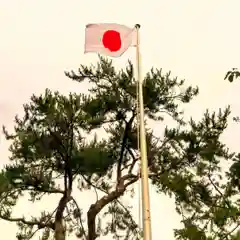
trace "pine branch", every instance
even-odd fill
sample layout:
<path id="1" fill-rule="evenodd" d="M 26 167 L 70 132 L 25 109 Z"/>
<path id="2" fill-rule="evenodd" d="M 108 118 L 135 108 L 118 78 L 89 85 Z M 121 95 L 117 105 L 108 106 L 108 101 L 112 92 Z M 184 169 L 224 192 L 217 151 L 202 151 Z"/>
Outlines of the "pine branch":
<path id="1" fill-rule="evenodd" d="M 53 215 L 57 210 L 57 207 L 48 218 L 46 222 L 45 223 L 45 224 L 49 223 Z M 29 240 L 40 230 L 39 228 L 35 230 L 28 239 Z M 51 229 L 55 230 L 55 223 L 52 223 L 54 228 Z"/>
<path id="2" fill-rule="evenodd" d="M 12 222 L 20 222 L 29 226 L 36 226 L 39 228 L 37 229 L 42 229 L 47 227 L 52 229 L 53 231 L 55 228 L 54 223 L 50 222 L 47 222 L 45 223 L 41 221 L 35 221 L 37 220 L 33 221 L 27 220 L 24 218 L 13 218 L 5 216 L 1 214 L 0 213 L 0 218 L 7 221 Z"/>
<path id="3" fill-rule="evenodd" d="M 15 185 L 17 186 L 14 186 L 24 191 L 31 191 L 33 190 L 39 192 L 53 194 L 64 194 L 64 191 L 61 190 L 56 188 L 42 189 L 42 188 L 38 186 L 32 185 L 29 183 L 25 183 L 25 186 L 18 186 L 18 184 Z M 33 189 L 27 188 L 26 188 L 27 186 L 32 187 L 33 187 Z"/>
<path id="4" fill-rule="evenodd" d="M 226 202 L 225 198 L 223 194 L 219 189 L 214 183 L 211 178 L 209 174 L 208 177 L 211 183 L 215 189 L 220 195 L 225 203 L 228 207 L 230 210 L 231 207 L 227 201 Z"/>
<path id="5" fill-rule="evenodd" d="M 122 140 L 120 156 L 118 161 L 117 172 L 117 182 L 119 182 L 121 177 L 121 168 L 123 159 L 124 151 L 125 149 L 128 136 L 128 132 L 130 131 L 133 121 L 135 117 L 135 114 L 133 114 L 133 115 L 130 119 L 126 124 L 125 131 L 124 130 L 123 140 Z"/>
<path id="6" fill-rule="evenodd" d="M 79 219 L 80 223 L 83 233 L 84 236 L 87 240 L 87 235 L 84 229 L 84 228 L 81 216 L 79 216 Z M 76 200 L 72 197 L 71 198 L 71 199 L 74 203 L 77 208 L 77 209 L 80 214 L 81 211 Z"/>
<path id="7" fill-rule="evenodd" d="M 223 240 L 226 239 L 228 239 L 229 236 L 240 227 L 240 221 L 238 221 L 236 226 L 228 233 L 223 237 Z"/>

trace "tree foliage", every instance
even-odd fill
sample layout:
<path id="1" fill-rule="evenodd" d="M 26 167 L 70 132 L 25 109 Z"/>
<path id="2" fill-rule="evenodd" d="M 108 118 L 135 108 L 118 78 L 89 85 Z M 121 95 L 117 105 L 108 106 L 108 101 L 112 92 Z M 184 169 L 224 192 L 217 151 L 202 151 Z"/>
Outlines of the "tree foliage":
<path id="1" fill-rule="evenodd" d="M 225 76 L 224 80 L 228 80 L 229 82 L 233 82 L 235 78 L 236 79 L 240 77 L 240 73 L 238 69 L 236 68 L 232 68 L 232 70 L 228 71 Z"/>
<path id="2" fill-rule="evenodd" d="M 0 218 L 17 223 L 19 227 L 17 239 L 31 239 L 37 231 L 41 232 L 41 239 L 46 240 L 55 234 L 55 239 L 64 240 L 67 234 L 75 234 L 78 238 L 92 240 L 104 235 L 112 234 L 113 239 L 141 239 L 141 230 L 131 214 L 131 209 L 125 206 L 122 196 L 139 180 L 138 158 L 136 84 L 133 72 L 133 66 L 130 61 L 125 69 L 118 71 L 113 67 L 112 62 L 100 57 L 97 67 L 81 65 L 77 73 L 72 71 L 65 73 L 67 77 L 80 83 L 86 81 L 90 82 L 89 94 L 72 93 L 67 96 L 47 90 L 40 96 L 32 95 L 30 103 L 24 105 L 24 118 L 16 117 L 14 132 L 10 135 L 4 127 L 5 137 L 11 141 L 10 151 L 11 155 L 9 164 L 5 166 L 0 175 Z M 239 208 L 239 201 L 233 201 L 239 190 L 239 155 L 231 152 L 220 140 L 221 135 L 227 126 L 227 120 L 230 113 L 229 107 L 213 114 L 207 110 L 199 122 L 184 118 L 182 106 L 192 100 L 198 93 L 198 88 L 184 86 L 184 81 L 171 77 L 170 73 L 164 74 L 159 69 L 151 69 L 144 78 L 144 98 L 146 118 L 149 178 L 159 191 L 175 198 L 176 210 L 183 218 L 183 228 L 174 231 L 177 240 L 212 239 L 237 239 L 236 230 L 234 224 L 238 224 Z M 40 217 L 14 217 L 12 213 L 17 202 L 23 196 L 29 195 L 32 202 L 41 201 L 44 195 L 59 195 L 60 198 L 52 212 L 42 212 Z M 104 197 L 98 197 L 89 208 L 85 217 L 82 213 L 82 209 L 78 206 L 78 200 L 72 195 L 76 184 L 80 191 L 87 190 L 102 192 Z M 149 124 L 149 120 L 165 122 L 166 116 L 172 117 L 178 124 L 175 128 L 166 127 L 162 136 L 155 136 Z M 221 171 L 220 161 L 233 160 L 234 164 L 226 175 Z M 92 139 L 87 138 L 99 129 L 104 130 L 107 137 L 97 135 Z M 102 221 L 96 221 L 100 213 Z M 234 226 L 233 234 L 228 228 Z"/>

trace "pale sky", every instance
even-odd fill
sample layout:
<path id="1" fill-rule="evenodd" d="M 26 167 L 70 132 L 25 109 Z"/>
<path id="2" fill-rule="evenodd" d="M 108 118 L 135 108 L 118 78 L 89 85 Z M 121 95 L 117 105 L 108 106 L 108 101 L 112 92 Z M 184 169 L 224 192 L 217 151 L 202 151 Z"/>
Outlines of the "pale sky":
<path id="1" fill-rule="evenodd" d="M 240 82 L 236 81 L 232 84 L 223 80 L 226 71 L 233 67 L 239 67 L 240 41 L 239 27 L 240 17 L 239 11 L 240 7 L 240 0 L 173 0 L 163 1 L 159 0 L 137 1 L 122 0 L 118 1 L 103 0 L 99 1 L 61 0 L 0 0 L 0 96 L 0 125 L 5 124 L 10 130 L 13 126 L 13 119 L 15 114 L 22 114 L 22 104 L 28 102 L 30 96 L 34 93 L 41 94 L 46 87 L 66 94 L 72 91 L 79 92 L 88 90 L 87 84 L 81 87 L 64 76 L 64 70 L 76 70 L 80 64 L 96 63 L 98 59 L 95 54 L 83 55 L 85 25 L 89 23 L 96 23 L 113 22 L 133 26 L 137 23 L 141 24 L 140 32 L 141 36 L 142 70 L 144 74 L 152 67 L 163 68 L 164 72 L 172 71 L 173 75 L 186 79 L 186 84 L 199 85 L 200 93 L 196 100 L 186 107 L 186 117 L 194 116 L 198 120 L 206 108 L 215 109 L 231 104 L 233 115 L 240 114 L 238 99 L 238 92 L 240 88 Z M 153 239 L 173 240 L 173 229 L 180 226 L 180 218 L 175 212 L 173 201 L 167 197 L 155 194 L 151 188 L 151 198 Z M 238 151 L 240 126 L 234 123 L 230 123 L 227 131 L 223 137 L 223 141 L 234 151 Z M 1 236 L 5 239 L 15 240 L 16 229 L 14 225 L 0 221 Z M 8 144 L 0 134 L 1 167 L 8 162 Z M 128 59 L 135 61 L 135 50 L 131 49 L 122 57 L 113 61 L 119 67 L 124 67 Z M 86 211 L 94 195 L 90 194 L 75 193 L 80 206 L 84 206 Z M 20 215 L 29 213 L 32 205 L 24 198 L 19 204 L 16 214 Z M 134 205 L 134 214 L 138 216 L 138 193 L 132 201 Z M 51 206 L 49 200 L 47 204 L 39 204 L 34 208 L 34 212 Z M 153 126 L 158 135 L 162 135 L 163 124 Z M 56 205 L 56 200 L 51 200 L 52 208 Z"/>

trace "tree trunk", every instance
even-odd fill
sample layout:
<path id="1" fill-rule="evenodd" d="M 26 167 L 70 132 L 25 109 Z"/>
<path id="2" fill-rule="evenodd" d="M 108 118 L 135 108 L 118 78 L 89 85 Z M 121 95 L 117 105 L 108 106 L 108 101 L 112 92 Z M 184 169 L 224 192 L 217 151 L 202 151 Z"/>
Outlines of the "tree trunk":
<path id="1" fill-rule="evenodd" d="M 88 222 L 87 221 L 88 225 L 88 240 L 95 240 L 97 238 L 96 229 L 96 216 L 97 216 L 95 204 L 97 203 L 93 204 L 92 204 L 87 214 Z"/>
<path id="2" fill-rule="evenodd" d="M 125 191 L 125 187 L 121 187 L 123 188 L 119 188 L 112 192 L 110 194 L 103 197 L 97 201 L 96 202 L 95 204 L 92 204 L 87 214 L 88 218 L 88 240 L 94 240 L 97 238 L 96 229 L 96 217 L 97 215 L 107 204 L 121 196 L 124 192 Z"/>
<path id="3" fill-rule="evenodd" d="M 96 233 L 96 217 L 99 212 L 108 204 L 114 200 L 115 200 L 121 196 L 122 195 L 123 195 L 127 187 L 138 180 L 138 177 L 131 174 L 128 175 L 124 176 L 120 179 L 120 180 L 116 189 L 103 197 L 90 206 L 89 210 L 87 214 L 88 222 L 87 220 L 88 226 L 88 240 L 94 240 L 98 237 Z M 124 186 L 124 181 L 130 178 L 131 178 L 132 178 L 132 180 L 126 184 Z"/>
<path id="4" fill-rule="evenodd" d="M 65 227 L 64 226 L 63 221 L 57 221 L 59 222 L 55 222 L 55 240 L 65 240 L 65 235 L 66 235 L 65 231 Z"/>
<path id="5" fill-rule="evenodd" d="M 68 193 L 61 198 L 61 199 L 58 206 L 55 218 L 55 240 L 65 240 L 66 234 L 66 230 L 63 217 L 63 213 L 67 204 L 69 200 Z"/>

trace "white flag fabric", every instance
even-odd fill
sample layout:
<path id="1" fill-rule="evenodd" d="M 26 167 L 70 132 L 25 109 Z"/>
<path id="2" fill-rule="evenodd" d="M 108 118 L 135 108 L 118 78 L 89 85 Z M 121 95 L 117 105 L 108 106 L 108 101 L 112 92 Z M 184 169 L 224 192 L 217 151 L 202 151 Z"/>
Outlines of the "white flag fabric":
<path id="1" fill-rule="evenodd" d="M 132 46 L 136 46 L 137 41 L 136 28 L 130 28 L 126 26 L 118 24 L 112 23 L 102 23 L 100 24 L 87 24 L 85 31 L 85 53 L 93 52 L 103 54 L 112 57 L 120 57 L 123 53 L 127 51 L 128 48 Z"/>

